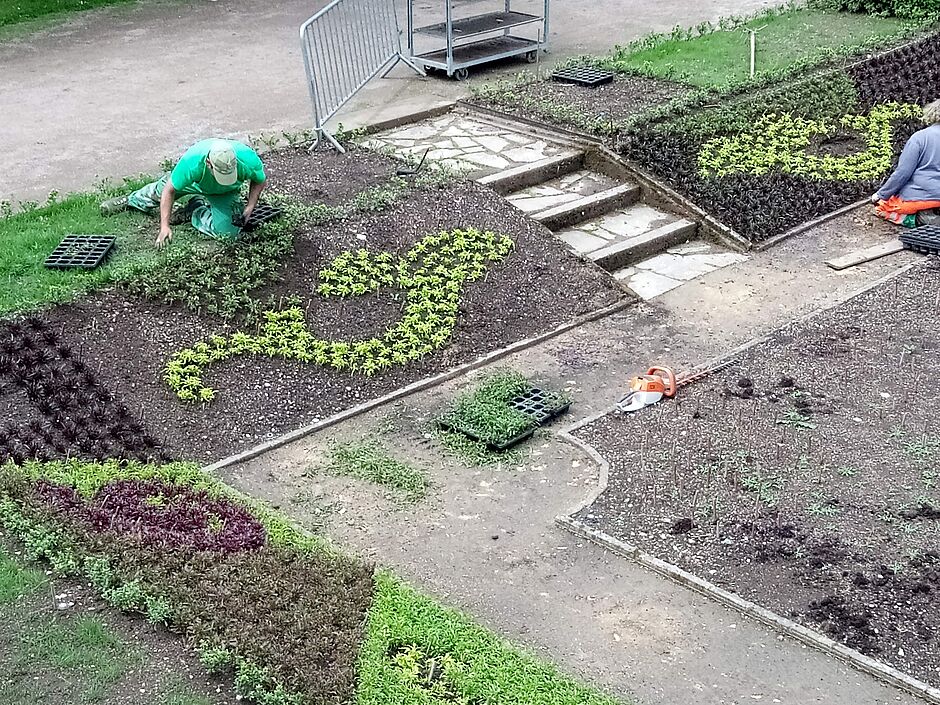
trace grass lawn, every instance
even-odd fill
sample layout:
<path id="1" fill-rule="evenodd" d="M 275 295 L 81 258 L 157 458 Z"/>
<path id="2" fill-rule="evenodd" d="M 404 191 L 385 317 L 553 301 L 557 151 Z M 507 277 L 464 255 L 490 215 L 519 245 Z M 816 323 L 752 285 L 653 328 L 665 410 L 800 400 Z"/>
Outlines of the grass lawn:
<path id="1" fill-rule="evenodd" d="M 144 661 L 146 654 L 129 644 L 100 618 L 94 615 L 74 615 L 58 613 L 49 606 L 50 595 L 46 577 L 41 571 L 23 565 L 0 548 L 0 660 L 0 705 L 38 705 L 55 702 L 112 704 L 125 701 L 130 671 Z M 194 694 L 182 679 L 174 678 L 164 683 L 157 694 L 137 700 L 143 705 L 211 705 L 210 699 Z"/>
<path id="2" fill-rule="evenodd" d="M 45 578 L 41 572 L 32 568 L 25 568 L 17 562 L 0 550 L 0 607 L 11 603 L 23 595 L 34 592 L 39 586 L 45 582 Z"/>
<path id="3" fill-rule="evenodd" d="M 76 194 L 68 197 L 63 201 L 0 219 L 0 305 L 0 316 L 69 301 L 81 293 L 118 279 L 123 267 L 159 261 L 162 256 L 154 246 L 157 229 L 156 221 L 140 213 L 130 212 L 104 218 L 99 214 L 98 204 L 102 196 L 95 194 Z M 64 236 L 69 233 L 86 234 L 111 234 L 117 236 L 115 248 L 108 263 L 94 271 L 45 269 L 42 263 Z M 198 239 L 190 227 L 175 227 L 172 248 L 178 248 Z"/>
<path id="4" fill-rule="evenodd" d="M 744 26 L 760 30 L 757 35 L 756 69 L 759 74 L 784 69 L 800 60 L 823 58 L 827 51 L 858 44 L 876 38 L 887 38 L 899 34 L 912 25 L 896 18 L 881 18 L 863 14 L 833 13 L 799 8 L 782 14 L 752 20 Z M 666 39 L 652 47 L 635 50 L 628 48 L 618 49 L 611 58 L 612 67 L 625 72 L 638 71 L 648 75 L 675 80 L 702 87 L 718 86 L 748 78 L 750 57 L 749 33 L 742 27 L 732 30 L 720 30 L 690 39 Z"/>
<path id="5" fill-rule="evenodd" d="M 121 3 L 129 2 L 132 0 L 0 0 L 0 27 L 11 25 L 49 16 L 84 10 Z"/>

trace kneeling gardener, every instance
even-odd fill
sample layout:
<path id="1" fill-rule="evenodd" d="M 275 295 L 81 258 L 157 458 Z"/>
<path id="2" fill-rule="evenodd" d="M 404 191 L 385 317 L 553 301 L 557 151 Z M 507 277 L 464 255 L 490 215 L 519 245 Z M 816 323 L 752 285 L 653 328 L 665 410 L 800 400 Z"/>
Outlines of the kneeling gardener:
<path id="1" fill-rule="evenodd" d="M 242 229 L 233 220 L 238 214 L 242 216 L 241 224 L 247 221 L 257 203 L 266 181 L 263 164 L 256 152 L 246 145 L 236 141 L 220 139 L 208 139 L 196 143 L 185 152 L 171 172 L 127 196 L 114 198 L 100 204 L 102 215 L 110 215 L 131 208 L 150 214 L 159 209 L 160 225 L 156 246 L 161 248 L 172 239 L 171 225 L 178 225 L 190 220 L 195 229 L 207 235 L 224 240 L 234 240 Z M 243 203 L 240 195 L 241 185 L 247 180 L 250 184 L 247 203 Z M 193 196 L 185 206 L 174 208 L 175 199 L 188 195 Z"/>

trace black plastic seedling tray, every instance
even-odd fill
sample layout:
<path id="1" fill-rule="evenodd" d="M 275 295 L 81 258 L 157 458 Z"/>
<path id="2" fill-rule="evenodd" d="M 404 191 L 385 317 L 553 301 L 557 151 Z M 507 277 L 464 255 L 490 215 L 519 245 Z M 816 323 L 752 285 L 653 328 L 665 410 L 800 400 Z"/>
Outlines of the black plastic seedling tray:
<path id="1" fill-rule="evenodd" d="M 251 231 L 259 227 L 263 224 L 278 218 L 283 212 L 281 208 L 264 203 L 260 203 L 255 206 L 247 222 L 244 222 L 240 214 L 233 219 L 233 223 L 245 231 Z"/>
<path id="2" fill-rule="evenodd" d="M 460 433 L 477 442 L 485 442 L 488 448 L 493 451 L 504 451 L 531 438 L 537 429 L 567 412 L 570 408 L 571 401 L 559 402 L 555 396 L 551 393 L 536 387 L 534 387 L 508 401 L 508 406 L 524 414 L 532 419 L 532 426 L 514 437 L 496 442 L 486 441 L 472 430 L 442 419 L 438 423 L 444 429 Z"/>
<path id="3" fill-rule="evenodd" d="M 924 225 L 904 232 L 899 236 L 900 241 L 907 249 L 926 254 L 940 254 L 940 226 L 936 225 Z"/>
<path id="4" fill-rule="evenodd" d="M 454 424 L 443 419 L 438 421 L 438 425 L 442 428 L 454 432 L 459 433 L 474 441 L 486 443 L 487 448 L 492 451 L 504 451 L 527 440 L 533 436 L 540 424 L 533 422 L 531 427 L 514 437 L 496 442 L 490 441 L 486 441 L 473 431 L 458 424 Z"/>
<path id="5" fill-rule="evenodd" d="M 103 236 L 68 234 L 59 244 L 47 258 L 44 262 L 44 267 L 56 269 L 70 269 L 75 268 L 91 270 L 101 265 L 109 255 L 116 241 L 115 236 Z"/>
<path id="6" fill-rule="evenodd" d="M 570 409 L 570 402 L 559 402 L 554 395 L 539 388 L 534 387 L 509 401 L 509 406 L 531 417 L 538 425 L 543 425 L 565 413 Z"/>
<path id="7" fill-rule="evenodd" d="M 569 68 L 557 70 L 552 75 L 552 79 L 557 82 L 567 83 L 590 87 L 595 87 L 612 82 L 614 78 L 614 72 L 590 67 L 569 67 Z"/>

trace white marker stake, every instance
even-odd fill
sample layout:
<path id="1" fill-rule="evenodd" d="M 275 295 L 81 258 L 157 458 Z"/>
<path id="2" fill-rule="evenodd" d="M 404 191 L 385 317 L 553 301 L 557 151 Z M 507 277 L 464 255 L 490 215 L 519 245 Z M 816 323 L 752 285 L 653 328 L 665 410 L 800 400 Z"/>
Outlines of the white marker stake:
<path id="1" fill-rule="evenodd" d="M 766 28 L 766 25 L 756 29 L 748 29 L 750 36 L 750 78 L 754 78 L 756 71 L 756 33 Z"/>

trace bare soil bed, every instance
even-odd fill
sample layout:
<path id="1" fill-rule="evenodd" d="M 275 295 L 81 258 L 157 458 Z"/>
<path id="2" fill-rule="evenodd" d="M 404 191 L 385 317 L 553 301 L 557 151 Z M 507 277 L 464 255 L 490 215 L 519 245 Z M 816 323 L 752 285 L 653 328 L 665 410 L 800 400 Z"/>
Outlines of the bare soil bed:
<path id="1" fill-rule="evenodd" d="M 612 82 L 594 88 L 545 80 L 514 87 L 498 94 L 477 97 L 470 101 L 514 115 L 571 129 L 582 130 L 588 128 L 588 122 L 595 123 L 598 129 L 613 132 L 618 123 L 648 108 L 664 103 L 687 92 L 689 87 L 667 81 L 644 77 L 617 74 Z"/>
<path id="2" fill-rule="evenodd" d="M 343 251 L 363 248 L 400 255 L 425 235 L 456 228 L 489 230 L 512 238 L 515 248 L 504 261 L 490 264 L 485 277 L 465 287 L 453 339 L 441 350 L 411 364 L 369 377 L 260 356 L 242 356 L 212 368 L 206 379 L 219 395 L 209 406 L 183 404 L 162 380 L 164 364 L 173 353 L 213 334 L 227 334 L 239 328 L 182 308 L 144 302 L 118 290 L 101 292 L 42 315 L 95 373 L 101 384 L 132 412 L 155 437 L 166 440 L 164 450 L 173 456 L 202 461 L 219 459 L 292 429 L 333 414 L 512 343 L 548 331 L 579 316 L 619 301 L 626 295 L 602 270 L 575 257 L 546 230 L 489 190 L 461 181 L 445 188 L 419 188 L 385 211 L 317 226 L 303 226 L 295 237 L 295 253 L 284 265 L 280 281 L 255 293 L 260 300 L 299 298 L 311 333 L 332 340 L 359 340 L 379 335 L 401 316 L 401 292 L 392 287 L 351 299 L 324 299 L 315 293 L 318 271 Z M 267 158 L 273 190 L 282 190 L 309 203 L 342 202 L 369 185 L 383 184 L 394 171 L 395 161 L 372 155 L 338 157 L 294 151 Z M 332 181 L 350 178 L 359 185 L 352 191 L 342 192 Z M 3 393 L 3 410 L 20 413 L 10 393 Z M 317 181 L 317 173 L 330 173 L 330 180 Z"/>
<path id="3" fill-rule="evenodd" d="M 786 327 L 740 356 L 738 364 L 682 390 L 677 398 L 630 415 L 612 413 L 576 432 L 611 462 L 610 483 L 604 494 L 577 518 L 640 548 L 936 686 L 940 683 L 940 399 L 934 392 L 940 379 L 940 271 L 929 261 L 830 311 Z"/>
<path id="4" fill-rule="evenodd" d="M 355 149 L 342 155 L 333 149 L 321 148 L 311 154 L 304 148 L 290 148 L 270 152 L 264 155 L 265 171 L 274 190 L 310 203 L 323 203 L 330 206 L 339 205 L 364 190 L 387 182 L 402 164 L 394 159 L 368 151 Z"/>

